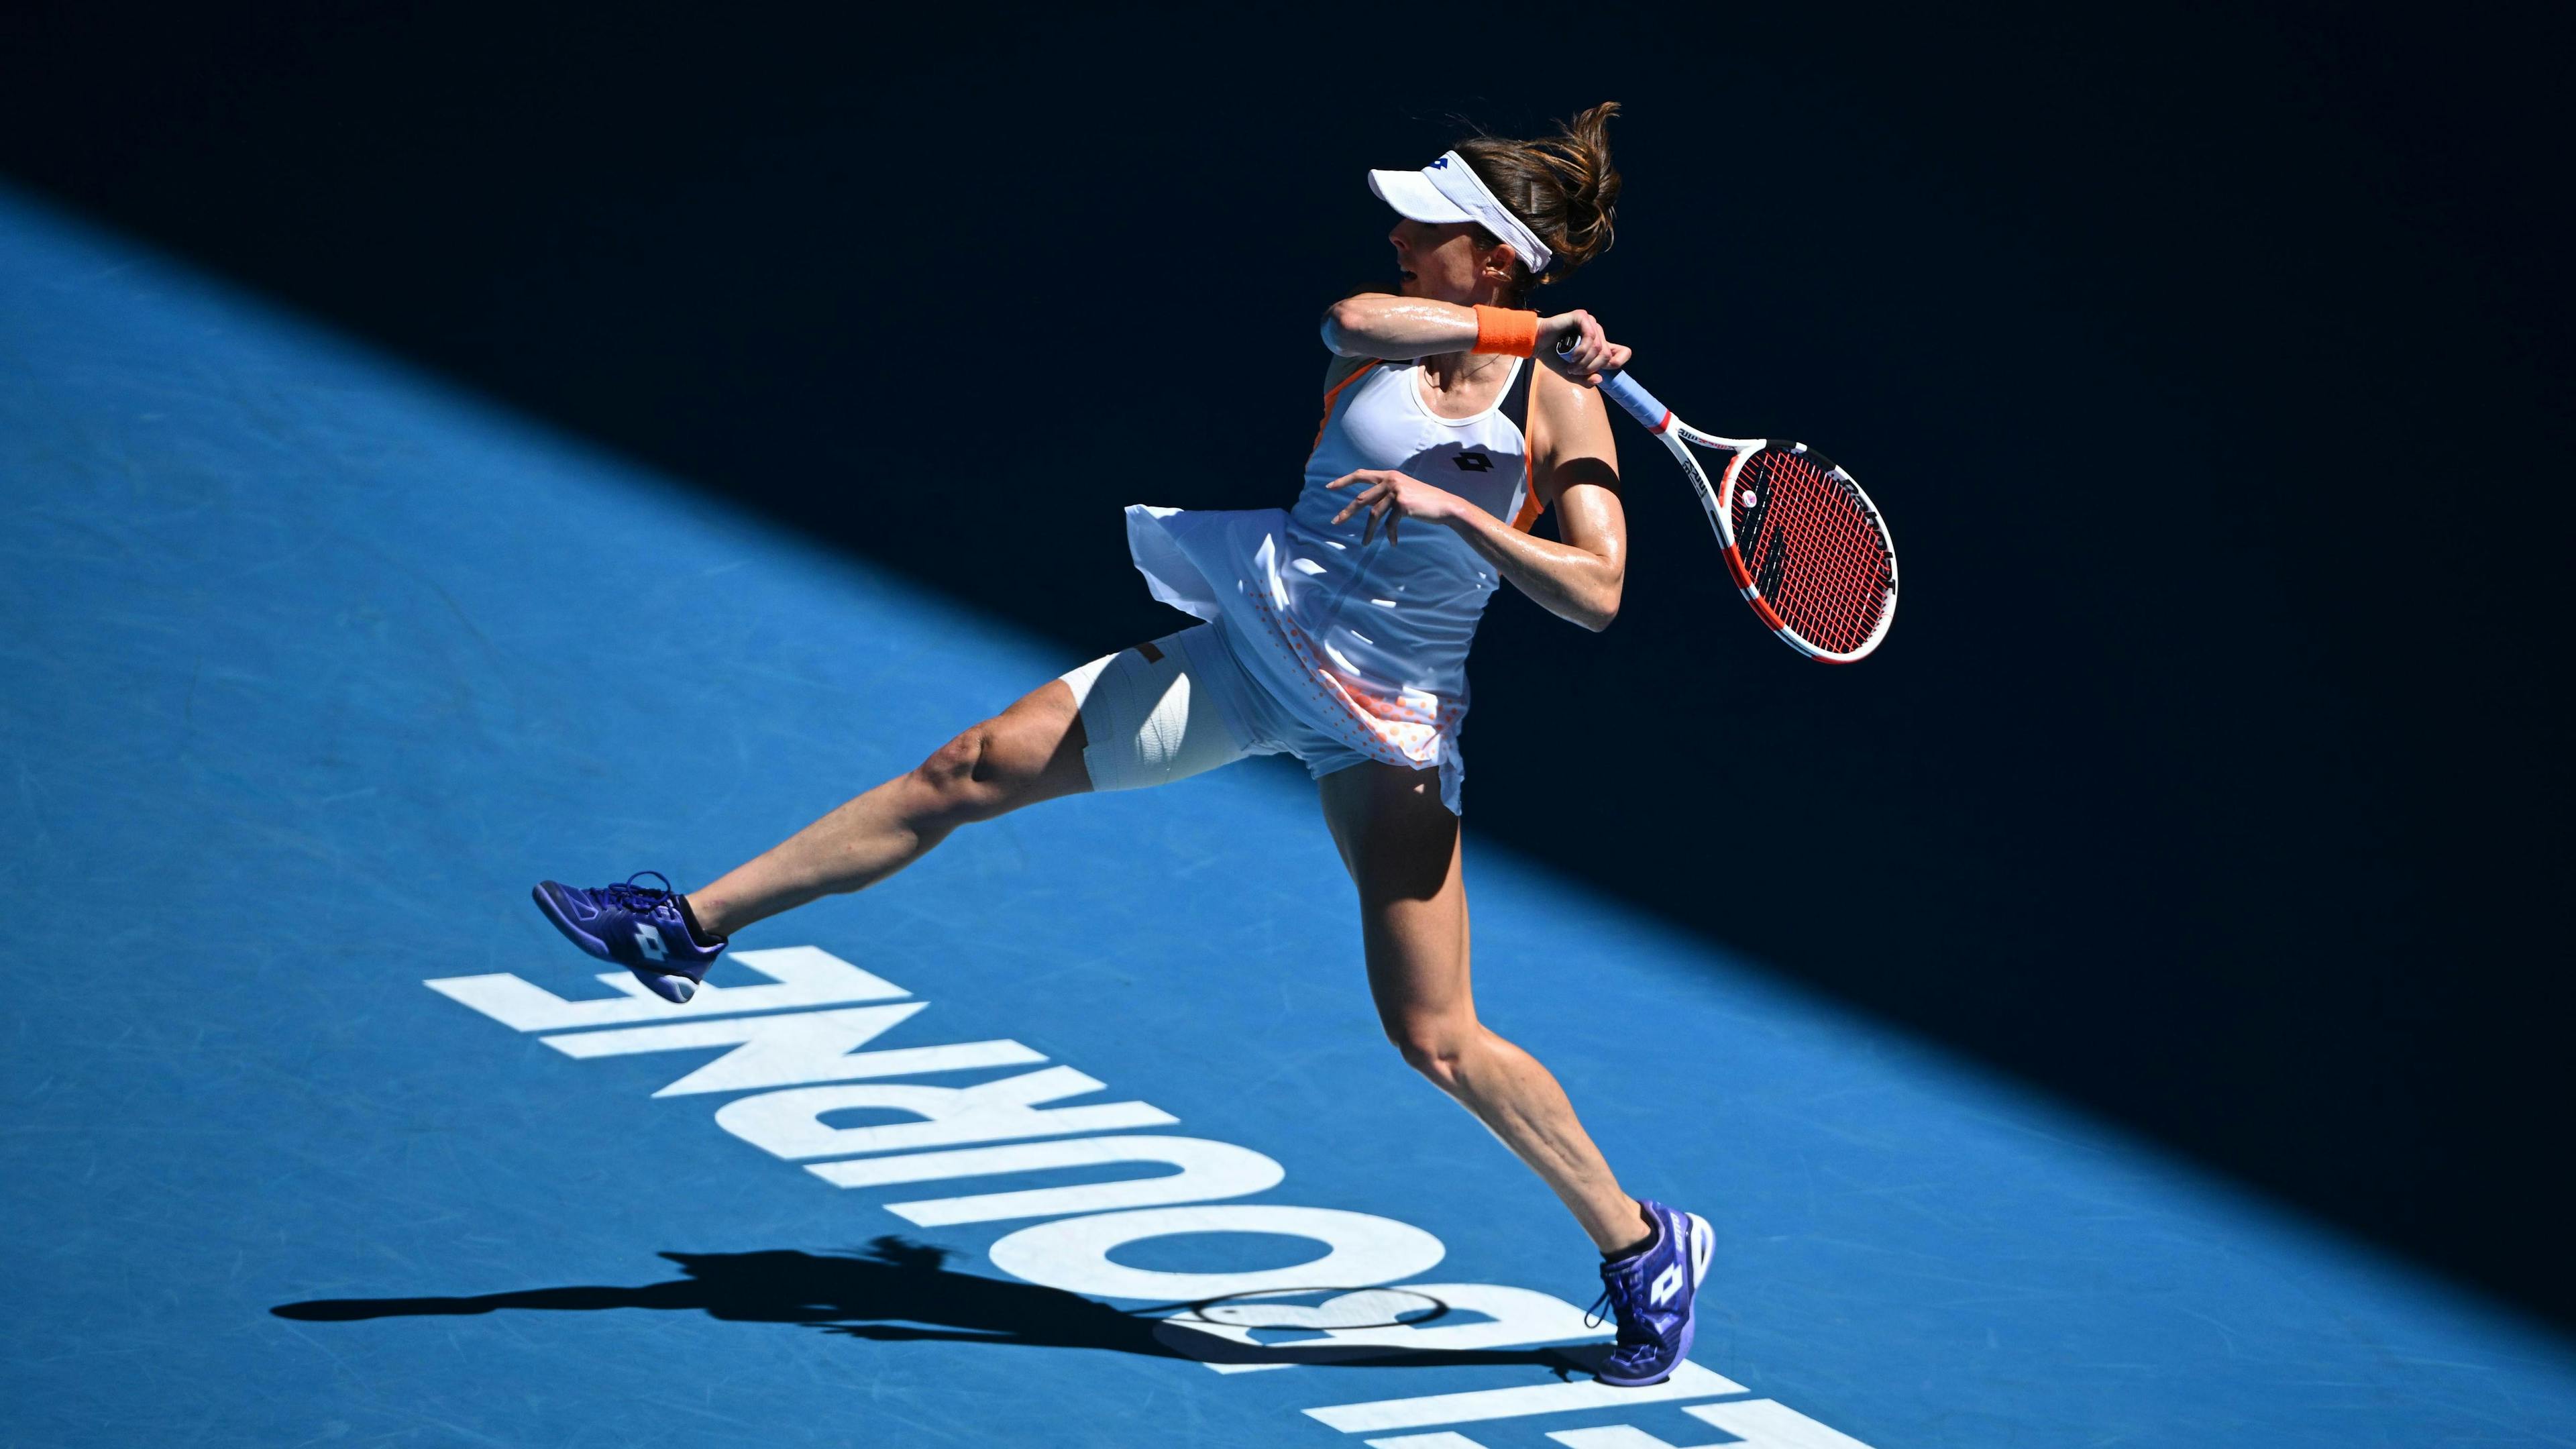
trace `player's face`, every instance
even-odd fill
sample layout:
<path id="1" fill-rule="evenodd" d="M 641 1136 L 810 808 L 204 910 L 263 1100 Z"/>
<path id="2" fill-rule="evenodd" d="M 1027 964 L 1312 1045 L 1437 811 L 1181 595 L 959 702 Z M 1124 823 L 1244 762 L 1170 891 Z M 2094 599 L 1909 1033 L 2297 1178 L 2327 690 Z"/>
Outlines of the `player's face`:
<path id="1" fill-rule="evenodd" d="M 1387 238 L 1395 249 L 1401 295 L 1465 304 L 1488 300 L 1497 279 L 1494 264 L 1504 252 L 1500 246 L 1479 246 L 1477 228 L 1472 222 L 1431 224 L 1400 217 Z"/>

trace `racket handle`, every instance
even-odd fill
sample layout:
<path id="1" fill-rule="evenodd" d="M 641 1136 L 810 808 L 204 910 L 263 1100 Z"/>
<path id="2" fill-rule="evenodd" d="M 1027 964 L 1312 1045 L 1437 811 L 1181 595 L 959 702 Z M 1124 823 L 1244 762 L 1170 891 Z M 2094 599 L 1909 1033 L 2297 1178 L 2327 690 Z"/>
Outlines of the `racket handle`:
<path id="1" fill-rule="evenodd" d="M 1672 415 L 1666 407 L 1624 371 L 1606 373 L 1598 389 L 1650 431 L 1661 433 L 1671 421 Z"/>
<path id="2" fill-rule="evenodd" d="M 1602 375 L 1599 391 L 1614 402 L 1650 431 L 1661 433 L 1671 420 L 1671 412 L 1623 370 L 1607 370 Z M 1570 352 L 1576 339 L 1571 333 L 1558 343 L 1559 354 Z"/>

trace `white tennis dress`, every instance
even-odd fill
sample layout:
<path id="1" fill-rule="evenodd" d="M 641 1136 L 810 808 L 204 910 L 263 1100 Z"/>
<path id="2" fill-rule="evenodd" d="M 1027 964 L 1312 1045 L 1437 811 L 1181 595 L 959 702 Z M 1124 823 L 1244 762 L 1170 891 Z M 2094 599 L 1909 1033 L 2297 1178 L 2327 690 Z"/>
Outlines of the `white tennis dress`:
<path id="1" fill-rule="evenodd" d="M 1131 555 L 1155 597 L 1206 621 L 1263 698 L 1216 700 L 1237 738 L 1298 755 L 1317 778 L 1367 758 L 1414 768 L 1439 767 L 1444 804 L 1458 812 L 1464 767 L 1457 740 L 1470 702 L 1465 662 L 1482 612 L 1500 580 L 1491 565 L 1449 528 L 1415 522 L 1395 541 L 1360 542 L 1366 513 L 1332 524 L 1359 487 L 1329 492 L 1325 485 L 1359 468 L 1396 469 L 1455 494 L 1526 531 L 1538 514 L 1524 427 L 1534 362 L 1517 359 L 1494 407 L 1467 418 L 1441 418 L 1429 407 L 1418 362 L 1371 362 L 1332 390 L 1297 502 L 1290 510 L 1194 511 L 1139 505 L 1126 510 Z"/>

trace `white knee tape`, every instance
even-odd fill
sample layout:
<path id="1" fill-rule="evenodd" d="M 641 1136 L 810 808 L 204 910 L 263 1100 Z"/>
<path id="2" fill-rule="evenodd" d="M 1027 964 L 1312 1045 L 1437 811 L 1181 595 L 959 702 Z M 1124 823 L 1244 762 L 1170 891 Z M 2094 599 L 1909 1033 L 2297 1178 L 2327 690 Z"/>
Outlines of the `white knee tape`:
<path id="1" fill-rule="evenodd" d="M 1086 734 L 1085 764 L 1095 791 L 1125 790 L 1163 784 L 1228 763 L 1247 752 L 1230 734 L 1210 701 L 1198 697 L 1185 651 L 1174 637 L 1092 661 L 1062 676 L 1076 694 Z"/>

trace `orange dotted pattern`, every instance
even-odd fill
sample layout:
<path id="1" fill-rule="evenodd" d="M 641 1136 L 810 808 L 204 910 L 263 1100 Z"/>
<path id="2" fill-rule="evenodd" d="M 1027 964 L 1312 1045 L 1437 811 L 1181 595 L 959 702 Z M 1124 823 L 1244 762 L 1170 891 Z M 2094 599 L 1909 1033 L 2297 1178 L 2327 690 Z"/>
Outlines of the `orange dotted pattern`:
<path id="1" fill-rule="evenodd" d="M 1303 628 L 1274 606 L 1266 591 L 1248 583 L 1244 592 L 1273 641 L 1296 658 L 1315 701 L 1323 710 L 1300 712 L 1311 722 L 1331 721 L 1331 731 L 1358 752 L 1387 763 L 1413 768 L 1426 768 L 1439 763 L 1444 739 L 1453 738 L 1466 712 L 1464 704 L 1439 700 L 1434 709 L 1373 693 L 1330 666 Z"/>
<path id="2" fill-rule="evenodd" d="M 1323 401 L 1323 412 L 1309 456 L 1310 463 L 1314 453 L 1320 447 L 1325 433 L 1331 423 L 1335 407 L 1340 397 L 1355 383 L 1384 364 L 1370 360 L 1326 392 Z"/>

